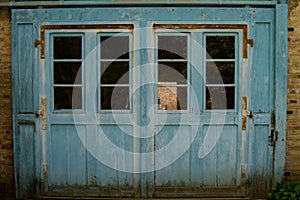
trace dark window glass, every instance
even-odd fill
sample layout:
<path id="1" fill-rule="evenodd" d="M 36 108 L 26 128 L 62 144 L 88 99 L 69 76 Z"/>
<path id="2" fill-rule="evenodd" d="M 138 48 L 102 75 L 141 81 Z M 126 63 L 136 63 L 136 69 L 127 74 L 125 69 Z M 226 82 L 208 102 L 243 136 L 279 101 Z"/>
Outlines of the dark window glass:
<path id="1" fill-rule="evenodd" d="M 234 59 L 235 57 L 235 37 L 233 36 L 207 36 L 206 39 L 206 44 L 207 58 L 218 59 Z"/>
<path id="2" fill-rule="evenodd" d="M 172 84 L 186 84 L 187 82 L 187 63 L 185 62 L 159 62 L 158 65 L 158 81 L 161 82 L 172 82 Z"/>
<path id="3" fill-rule="evenodd" d="M 158 36 L 158 59 L 186 59 L 187 57 L 187 37 L 185 36 Z"/>
<path id="4" fill-rule="evenodd" d="M 82 83 L 81 62 L 55 62 L 54 65 L 54 84 L 80 84 Z"/>
<path id="5" fill-rule="evenodd" d="M 129 62 L 101 62 L 101 84 L 129 84 Z"/>
<path id="6" fill-rule="evenodd" d="M 82 57 L 82 38 L 79 36 L 75 36 L 77 37 L 54 37 L 54 59 L 81 59 Z"/>
<path id="7" fill-rule="evenodd" d="M 101 36 L 101 40 L 100 38 L 101 44 L 100 43 L 101 48 L 100 52 L 101 54 L 101 59 L 129 59 L 129 37 L 127 36 Z"/>
<path id="8" fill-rule="evenodd" d="M 54 87 L 54 108 L 55 110 L 66 109 L 82 109 L 82 88 L 80 87 Z"/>
<path id="9" fill-rule="evenodd" d="M 209 84 L 234 84 L 235 82 L 235 71 L 234 62 L 207 62 L 206 69 L 206 83 Z"/>
<path id="10" fill-rule="evenodd" d="M 101 92 L 101 109 L 104 110 L 127 110 L 130 108 L 129 99 L 129 87 L 115 86 L 117 87 L 106 87 L 104 86 L 100 88 Z"/>
<path id="11" fill-rule="evenodd" d="M 206 109 L 210 110 L 225 109 L 234 109 L 235 107 L 235 88 L 233 87 L 207 87 L 206 90 Z"/>
<path id="12" fill-rule="evenodd" d="M 158 109 L 161 110 L 187 110 L 187 87 L 183 87 L 163 86 L 159 86 L 158 89 Z"/>

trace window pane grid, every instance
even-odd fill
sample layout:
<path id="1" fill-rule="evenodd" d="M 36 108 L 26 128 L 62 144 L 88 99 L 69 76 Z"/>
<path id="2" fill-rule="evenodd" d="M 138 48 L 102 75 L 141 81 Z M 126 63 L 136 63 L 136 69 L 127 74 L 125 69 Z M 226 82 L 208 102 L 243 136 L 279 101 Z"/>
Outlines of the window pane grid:
<path id="1" fill-rule="evenodd" d="M 166 110 L 171 111 L 188 110 L 188 81 L 189 77 L 188 68 L 188 39 L 189 41 L 188 35 L 184 34 L 177 35 L 175 34 L 164 33 L 157 36 L 157 45 L 158 49 L 156 53 L 157 63 L 157 98 L 158 110 Z"/>
<path id="2" fill-rule="evenodd" d="M 235 109 L 236 77 L 237 56 L 236 39 L 236 35 L 213 35 L 207 34 L 205 38 L 206 56 L 205 62 L 206 80 L 206 97 L 205 106 L 206 110 L 222 110 Z"/>
<path id="3" fill-rule="evenodd" d="M 100 53 L 99 54 L 100 61 L 99 63 L 100 67 L 99 74 L 100 104 L 100 110 L 104 111 L 115 110 L 122 111 L 131 110 L 131 105 L 129 95 L 131 92 L 131 56 L 131 38 L 129 34 L 115 35 L 105 33 L 107 34 L 99 35 L 100 48 L 99 49 Z"/>
<path id="4" fill-rule="evenodd" d="M 53 48 L 52 61 L 53 77 L 52 81 L 53 93 L 53 107 L 55 111 L 64 110 L 82 110 L 82 91 L 83 87 L 82 78 L 82 68 L 83 46 L 83 39 L 82 35 L 73 35 L 75 34 L 65 35 L 66 34 L 61 35 L 57 34 L 58 35 L 53 36 Z"/>

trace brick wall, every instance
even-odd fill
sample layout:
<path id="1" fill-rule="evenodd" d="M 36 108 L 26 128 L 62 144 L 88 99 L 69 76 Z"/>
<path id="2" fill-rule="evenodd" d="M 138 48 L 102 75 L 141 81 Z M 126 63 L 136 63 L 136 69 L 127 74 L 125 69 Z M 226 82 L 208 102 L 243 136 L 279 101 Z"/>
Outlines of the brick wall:
<path id="1" fill-rule="evenodd" d="M 11 26 L 9 9 L 6 7 L 0 7 L 0 199 L 13 199 L 14 195 L 14 191 L 13 156 L 13 143 L 12 120 L 12 100 L 11 79 L 12 75 L 11 68 Z"/>
<path id="2" fill-rule="evenodd" d="M 287 136 L 286 163 L 286 181 L 296 181 L 300 182 L 300 5 L 298 0 L 296 1 L 289 1 L 289 22 L 288 26 L 290 27 L 289 32 L 288 42 L 289 47 L 288 62 L 288 92 L 287 103 L 288 101 L 287 110 Z"/>

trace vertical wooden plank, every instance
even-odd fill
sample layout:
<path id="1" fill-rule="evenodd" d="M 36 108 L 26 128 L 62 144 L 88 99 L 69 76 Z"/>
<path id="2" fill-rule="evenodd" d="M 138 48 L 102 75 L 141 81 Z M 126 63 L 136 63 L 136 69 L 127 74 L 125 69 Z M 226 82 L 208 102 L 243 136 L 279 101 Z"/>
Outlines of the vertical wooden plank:
<path id="1" fill-rule="evenodd" d="M 199 158 L 198 154 L 200 146 L 203 145 L 203 126 L 194 126 L 193 128 L 196 133 L 196 130 L 194 129 L 198 129 L 197 131 L 197 135 L 196 135 L 194 140 L 191 146 L 191 185 L 196 186 L 203 184 L 203 177 L 206 172 L 203 166 L 203 159 Z"/>
<path id="2" fill-rule="evenodd" d="M 125 150 L 120 153 L 116 153 L 117 159 L 117 166 L 121 167 L 119 168 L 121 169 L 125 169 L 129 166 L 133 166 L 133 164 L 128 163 L 128 161 L 125 156 L 126 152 L 133 152 L 133 137 L 127 134 L 132 134 L 132 126 L 126 125 L 102 125 L 102 127 L 101 127 L 105 134 L 111 142 L 119 148 L 123 150 Z M 125 186 L 123 185 L 128 185 L 132 186 L 133 184 L 133 180 L 132 173 L 129 173 L 118 170 L 116 175 L 114 184 L 116 185 Z"/>
<path id="3" fill-rule="evenodd" d="M 254 42 L 255 40 L 254 50 L 252 72 L 252 80 L 253 78 L 252 85 L 253 85 L 252 90 L 252 95 L 254 95 L 253 104 L 253 112 L 269 112 L 270 105 L 270 77 L 271 71 L 270 73 L 271 68 L 270 64 L 271 60 L 271 36 L 270 23 L 255 23 L 255 37 Z"/>
<path id="4" fill-rule="evenodd" d="M 68 128 L 67 126 L 57 125 L 53 125 L 51 128 L 51 132 L 48 134 L 51 134 L 51 141 L 49 141 L 51 144 L 51 176 L 49 173 L 49 186 L 62 185 L 66 185 L 68 182 L 68 145 L 67 147 L 68 141 Z"/>
<path id="5" fill-rule="evenodd" d="M 17 189 L 21 198 L 32 197 L 35 193 L 35 184 L 36 182 L 35 171 L 35 126 L 34 124 L 19 124 L 16 135 L 16 139 L 18 147 L 16 149 L 15 155 L 17 155 L 16 162 L 17 160 L 17 175 L 16 173 L 17 179 Z"/>
<path id="6" fill-rule="evenodd" d="M 258 172 L 262 174 L 266 174 L 267 173 L 268 165 L 269 145 L 268 147 L 269 126 L 257 125 L 255 126 L 254 145 L 254 159 L 255 165 L 254 167 L 256 172 Z"/>
<path id="7" fill-rule="evenodd" d="M 191 170 L 190 161 L 190 148 L 180 157 L 174 162 L 168 166 L 155 172 L 155 186 L 186 186 L 190 185 L 190 168 Z M 190 128 L 187 126 L 184 127 L 175 125 L 174 126 L 170 125 L 166 125 L 162 128 L 157 127 L 157 130 L 161 129 L 161 131 L 157 133 L 155 141 L 156 151 L 167 146 L 176 136 L 178 134 L 184 134 L 186 139 L 186 140 L 190 141 Z M 166 157 L 168 157 L 173 155 L 166 154 L 162 155 L 161 153 L 159 158 L 155 157 L 156 162 L 161 162 L 169 159 Z M 177 151 L 175 150 L 181 148 L 179 147 L 173 146 L 174 152 L 168 152 L 171 154 Z M 178 131 L 180 128 L 182 131 Z"/>
<path id="8" fill-rule="evenodd" d="M 85 127 L 83 126 L 76 125 L 76 128 L 74 125 L 70 125 L 67 132 L 68 136 L 68 142 L 67 146 L 68 148 L 68 184 L 71 185 L 86 185 L 87 181 L 87 174 L 86 170 L 87 168 L 86 163 L 87 165 L 86 158 L 86 150 L 85 146 L 86 140 L 85 134 L 86 135 Z M 78 133 L 82 135 L 79 137 Z M 80 140 L 83 139 L 82 141 Z"/>
<path id="9" fill-rule="evenodd" d="M 238 142 L 237 128 L 238 127 L 234 126 L 225 125 L 223 128 L 222 133 L 218 142 L 218 185 L 226 186 L 231 185 L 236 185 L 237 179 L 236 181 L 237 175 L 237 166 L 238 162 L 237 158 Z"/>
<path id="10" fill-rule="evenodd" d="M 202 159 L 203 165 L 203 170 L 204 168 L 203 175 L 203 185 L 216 186 L 217 186 L 217 182 L 218 166 L 218 151 L 217 144 L 207 155 L 207 156 Z M 204 127 L 204 131 L 203 138 L 204 138 L 206 134 L 213 134 L 211 133 L 215 131 L 215 128 L 213 127 L 209 127 L 212 125 L 205 125 Z M 211 142 L 215 142 L 213 141 L 208 141 Z"/>
<path id="11" fill-rule="evenodd" d="M 253 145 L 254 153 L 254 157 L 253 159 L 255 164 L 254 165 L 253 175 L 254 183 L 254 188 L 253 195 L 254 193 L 256 198 L 264 198 L 268 191 L 268 185 L 270 178 L 270 173 L 269 164 L 270 157 L 269 156 L 268 135 L 269 137 L 269 126 L 261 125 L 257 125 L 256 127 L 255 125 L 254 146 Z"/>
<path id="12" fill-rule="evenodd" d="M 87 184 L 91 186 L 98 186 L 100 181 L 98 166 L 99 166 L 98 161 L 94 154 L 95 154 L 95 149 L 97 149 L 97 142 L 94 141 L 98 141 L 97 126 L 95 125 L 88 125 L 87 128 L 86 140 L 87 150 L 88 148 L 87 157 Z"/>
<path id="13" fill-rule="evenodd" d="M 34 53 L 33 30 L 33 24 L 19 24 L 18 27 L 18 84 L 18 112 L 26 113 L 35 111 L 34 108 L 34 64 L 33 66 Z"/>
<path id="14" fill-rule="evenodd" d="M 113 169 L 108 166 L 104 165 L 104 164 L 100 162 L 97 164 L 99 164 L 98 168 L 99 172 L 98 172 L 100 176 L 100 186 L 105 186 L 116 185 L 117 183 L 117 171 Z M 101 138 L 99 136 L 99 131 L 103 131 L 105 133 L 104 131 L 101 125 L 101 127 L 98 127 L 98 135 L 97 140 L 100 141 L 101 141 Z M 112 151 L 111 156 L 112 154 L 115 160 L 116 155 L 117 156 L 115 152 L 113 152 Z M 99 153 L 101 153 L 101 148 L 98 148 Z"/>
<path id="15" fill-rule="evenodd" d="M 286 106 L 287 108 L 286 98 L 287 92 L 287 53 L 288 49 L 287 46 L 288 42 L 287 40 L 288 36 L 287 32 L 288 20 L 288 7 L 286 3 L 277 4 L 275 9 L 276 13 L 275 34 L 276 34 L 275 47 L 275 89 L 275 115 L 276 121 L 275 128 L 278 132 L 278 140 L 276 143 L 274 163 L 274 184 L 282 181 L 284 175 L 285 159 L 281 159 L 285 157 L 286 139 Z"/>

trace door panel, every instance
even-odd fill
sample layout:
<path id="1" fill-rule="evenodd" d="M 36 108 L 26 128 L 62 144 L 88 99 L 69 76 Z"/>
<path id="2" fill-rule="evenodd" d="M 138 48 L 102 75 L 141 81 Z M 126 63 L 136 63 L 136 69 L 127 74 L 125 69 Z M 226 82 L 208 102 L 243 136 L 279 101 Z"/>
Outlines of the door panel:
<path id="1" fill-rule="evenodd" d="M 246 153 L 242 147 L 242 132 L 241 125 L 238 120 L 241 107 L 240 102 L 243 95 L 248 96 L 250 92 L 240 89 L 240 85 L 247 85 L 249 80 L 242 67 L 242 34 L 240 30 L 221 29 L 213 28 L 209 30 L 193 28 L 187 29 L 179 29 L 181 25 L 174 26 L 170 25 L 157 25 L 160 29 L 156 29 L 158 50 L 157 67 L 157 89 L 159 106 L 154 115 L 157 119 L 154 123 L 156 132 L 154 144 L 156 148 L 167 148 L 171 144 L 173 151 L 162 156 L 155 151 L 155 164 L 160 163 L 172 156 L 177 156 L 175 160 L 165 167 L 161 169 L 156 166 L 154 174 L 154 197 L 181 197 L 208 196 L 212 195 L 207 191 L 218 190 L 217 196 L 243 196 L 244 190 L 241 168 Z M 184 56 L 170 60 L 162 56 L 171 54 L 162 54 L 162 46 L 160 42 L 171 44 L 178 42 L 178 37 L 188 36 L 184 46 L 180 44 Z M 179 99 L 177 90 L 171 89 L 161 92 L 159 87 L 163 84 L 167 88 L 182 86 L 186 87 L 185 101 L 187 106 L 184 110 L 172 109 L 171 104 L 172 98 L 171 94 Z M 188 71 L 184 77 L 185 83 L 171 75 L 173 70 L 175 75 L 183 67 L 178 67 L 182 62 L 186 62 L 186 70 Z M 168 73 L 164 73 L 160 64 L 166 60 L 172 64 L 167 63 Z M 161 83 L 159 77 L 169 76 L 168 81 Z M 176 137 L 182 134 L 186 137 Z M 188 143 L 187 148 L 181 148 Z M 170 29 L 162 29 L 166 26 Z M 167 40 L 161 40 L 164 36 Z M 180 142 L 174 142 L 179 138 Z"/>
<path id="2" fill-rule="evenodd" d="M 87 180 L 86 173 L 86 161 L 85 163 L 87 151 L 82 142 L 78 136 L 77 130 L 81 128 L 80 132 L 86 133 L 84 126 L 64 125 L 52 125 L 51 129 L 51 133 L 49 136 L 51 147 L 51 152 L 50 156 L 51 164 L 49 170 L 49 186 L 64 185 L 79 185 L 86 184 Z"/>
<path id="3" fill-rule="evenodd" d="M 20 123 L 18 124 L 16 136 L 15 151 L 18 155 L 18 163 L 19 167 L 15 171 L 18 177 L 17 188 L 20 192 L 19 195 L 23 197 L 34 195 L 36 191 L 34 179 L 33 181 L 31 177 L 36 177 L 36 150 L 36 139 L 35 135 L 36 131 L 35 123 Z"/>
<path id="4" fill-rule="evenodd" d="M 253 65 L 252 74 L 253 80 L 252 85 L 252 94 L 255 94 L 255 97 L 253 99 L 253 112 L 267 113 L 270 112 L 271 106 L 273 103 L 273 78 L 271 75 L 273 72 L 273 58 L 272 60 L 273 48 L 272 43 L 273 35 L 271 30 L 270 23 L 256 23 L 255 28 L 255 45 L 253 53 Z"/>
<path id="5" fill-rule="evenodd" d="M 122 93 L 115 94 L 105 90 L 107 88 L 126 88 L 128 93 L 131 87 L 130 82 L 132 78 L 128 74 L 131 53 L 116 59 L 108 56 L 115 56 L 110 51 L 115 49 L 116 41 L 121 40 L 129 45 L 128 33 L 124 36 L 118 36 L 108 41 L 113 33 L 105 32 L 104 46 L 98 44 L 103 38 L 95 31 L 80 33 L 68 30 L 50 32 L 47 37 L 51 43 L 47 53 L 49 68 L 46 74 L 50 80 L 48 94 L 48 106 L 47 116 L 49 124 L 47 130 L 47 162 L 49 166 L 49 171 L 46 195 L 118 197 L 131 197 L 135 195 L 133 173 L 125 173 L 126 165 L 133 166 L 133 157 L 129 161 L 124 159 L 123 153 L 111 148 L 116 147 L 133 153 L 132 122 L 131 106 L 127 93 L 125 100 Z M 124 76 L 123 70 L 119 69 L 125 67 L 125 82 L 116 82 L 119 78 Z M 114 44 L 113 48 L 106 47 L 110 42 Z M 107 82 L 107 77 L 111 77 L 114 82 Z M 103 63 L 107 64 L 106 68 L 102 69 Z M 107 145 L 108 141 L 111 146 Z"/>

